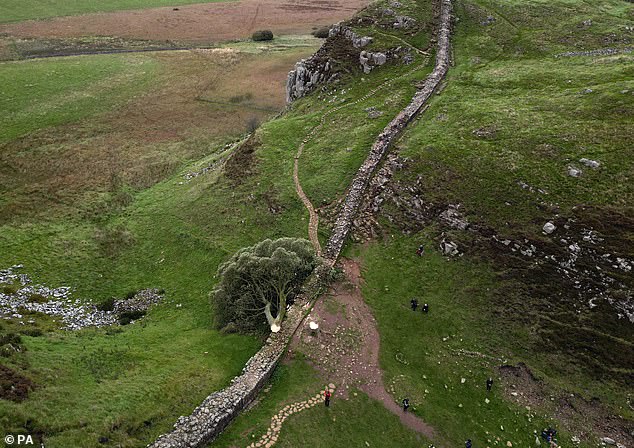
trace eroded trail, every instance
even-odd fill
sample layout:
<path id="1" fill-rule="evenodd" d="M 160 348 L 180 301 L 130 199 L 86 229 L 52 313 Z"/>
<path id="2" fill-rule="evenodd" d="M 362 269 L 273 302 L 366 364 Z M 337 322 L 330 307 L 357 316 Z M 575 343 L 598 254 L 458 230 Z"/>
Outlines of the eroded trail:
<path id="1" fill-rule="evenodd" d="M 344 108 L 353 106 L 367 100 L 396 81 L 412 74 L 424 68 L 429 61 L 426 57 L 423 62 L 410 70 L 397 77 L 388 79 L 356 100 L 329 109 L 323 113 L 318 124 L 307 134 L 298 148 L 294 161 L 293 178 L 297 195 L 303 203 L 309 213 L 308 236 L 314 248 L 318 255 L 322 256 L 322 248 L 318 236 L 319 216 L 311 201 L 305 193 L 302 187 L 299 177 L 299 162 L 306 144 L 322 129 L 327 122 L 329 116 Z M 410 45 L 418 53 L 426 56 L 427 53 Z M 383 33 L 379 33 L 389 37 L 390 35 Z"/>
<path id="2" fill-rule="evenodd" d="M 410 102 L 384 129 L 377 137 L 367 157 L 355 175 L 346 194 L 341 208 L 334 225 L 324 253 L 327 263 L 334 265 L 339 256 L 359 208 L 368 184 L 389 148 L 411 121 L 420 113 L 426 109 L 428 101 L 436 91 L 447 73 L 450 62 L 451 0 L 440 0 L 440 21 L 434 33 L 437 40 L 435 65 L 433 71 L 424 81 Z M 426 64 L 426 58 L 424 63 L 398 77 L 389 79 L 356 100 L 328 110 L 322 115 L 319 122 L 302 141 L 295 156 L 293 175 L 296 191 L 309 213 L 309 237 L 317 253 L 322 255 L 322 249 L 318 237 L 318 227 L 319 221 L 317 212 L 302 187 L 299 177 L 299 161 L 306 144 L 325 124 L 328 116 L 345 107 L 349 107 L 367 99 L 396 80 L 409 75 Z M 411 44 L 395 36 L 391 36 L 413 48 Z M 428 54 L 420 49 L 415 50 L 420 54 Z M 379 32 L 386 37 L 390 35 Z"/>
<path id="3" fill-rule="evenodd" d="M 372 398 L 381 402 L 389 411 L 398 416 L 402 424 L 432 440 L 437 441 L 438 435 L 431 426 L 411 412 L 404 412 L 396 400 L 404 397 L 392 397 L 385 387 L 383 373 L 379 363 L 380 343 L 380 336 L 371 310 L 365 302 L 361 293 L 362 280 L 359 262 L 345 258 L 341 262 L 346 278 L 334 285 L 326 296 L 319 300 L 305 321 L 301 331 L 297 332 L 291 344 L 291 351 L 298 350 L 305 354 L 323 375 L 326 382 L 337 385 L 336 399 L 345 399 L 353 388 L 359 389 Z M 312 321 L 318 322 L 319 328 L 317 332 L 312 331 L 308 324 Z"/>

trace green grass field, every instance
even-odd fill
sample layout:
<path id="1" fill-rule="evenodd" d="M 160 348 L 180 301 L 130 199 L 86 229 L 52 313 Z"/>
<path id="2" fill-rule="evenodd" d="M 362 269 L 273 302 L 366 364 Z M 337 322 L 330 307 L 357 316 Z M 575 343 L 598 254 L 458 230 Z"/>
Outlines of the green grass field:
<path id="1" fill-rule="evenodd" d="M 111 108 L 121 101 L 126 100 L 137 92 L 142 91 L 148 80 L 152 78 L 157 68 L 157 62 L 149 57 L 109 55 L 104 55 L 21 62 L 5 62 L 0 65 L 0 83 L 3 87 L 0 96 L 0 125 L 2 129 L 0 143 L 5 143 L 34 131 L 77 121 Z"/>
<path id="2" fill-rule="evenodd" d="M 554 211 L 535 207 L 535 198 L 516 184 L 519 179 L 548 192 L 548 198 L 562 215 L 574 214 L 574 205 L 585 204 L 626 214 L 631 213 L 631 153 L 632 57 L 629 53 L 610 56 L 557 58 L 558 53 L 624 46 L 628 39 L 618 40 L 634 10 L 623 2 L 517 2 L 475 1 L 457 4 L 458 21 L 454 41 L 456 65 L 450 72 L 446 88 L 432 102 L 425 115 L 408 130 L 398 144 L 402 156 L 410 159 L 407 168 L 395 174 L 405 187 L 421 179 L 425 200 L 434 204 L 461 203 L 470 221 L 487 226 L 503 235 L 541 239 L 541 227 Z M 381 363 L 396 397 L 409 395 L 416 413 L 437 428 L 454 447 L 471 437 L 475 446 L 535 446 L 535 433 L 550 425 L 559 428 L 559 443 L 570 446 L 572 437 L 591 430 L 603 435 L 606 412 L 633 419 L 627 403 L 628 388 L 619 375 L 632 373 L 626 368 L 587 364 L 588 354 L 611 350 L 583 331 L 607 331 L 623 342 L 633 331 L 622 321 L 610 323 L 602 311 L 581 318 L 581 332 L 565 330 L 575 309 L 559 309 L 551 315 L 559 324 L 546 320 L 548 303 L 524 290 L 531 280 L 507 275 L 514 268 L 501 266 L 483 254 L 470 253 L 459 259 L 446 259 L 434 248 L 440 229 L 432 224 L 410 236 L 401 235 L 401 222 L 390 223 L 383 217 L 384 235 L 370 246 L 348 246 L 347 255 L 361 258 L 366 282 L 363 292 L 378 321 L 381 338 Z M 369 119 L 358 125 L 356 111 L 342 111 L 324 128 L 323 137 L 307 145 L 300 168 L 304 189 L 315 204 L 330 204 L 340 197 L 376 132 Z M 241 438 L 262 433 L 275 411 L 302 395 L 274 387 L 258 406 L 246 414 L 217 442 L 219 446 L 234 446 Z M 544 389 L 544 400 L 527 408 L 511 395 L 510 383 L 500 379 L 499 365 L 526 363 Z M 321 444 L 320 431 L 330 434 L 331 424 L 314 415 L 312 428 L 292 420 L 278 443 L 285 445 Z M 583 157 L 600 160 L 603 168 L 596 172 L 586 168 L 580 180 L 567 175 L 567 165 Z M 586 416 L 583 410 L 564 417 L 557 404 L 573 393 L 579 404 L 601 402 Z M 295 104 L 294 109 L 306 113 L 306 122 L 322 103 L 314 95 Z M 349 443 L 362 445 L 370 429 L 353 422 L 345 429 L 355 436 Z M 429 316 L 411 313 L 407 304 L 413 295 L 432 307 Z M 353 99 L 367 88 L 361 81 L 342 87 Z M 270 125 L 274 129 L 298 125 L 292 113 Z M 626 366 L 632 353 L 625 341 L 612 348 L 624 351 L 621 360 Z M 395 105 L 412 94 L 410 89 L 394 90 Z M 469 247 L 471 236 L 450 231 L 449 235 Z M 430 248 L 422 259 L 412 255 L 420 242 Z M 490 376 L 496 379 L 493 391 L 487 395 L 484 381 Z M 472 131 L 490 127 L 492 137 L 480 138 Z M 628 231 L 614 235 L 627 247 Z M 385 97 L 367 101 L 385 108 Z M 319 228 L 324 239 L 329 233 L 323 219 Z M 591 438 L 583 438 L 580 446 L 595 446 Z M 461 354 L 461 350 L 481 353 L 483 357 Z M 561 342 L 546 346 L 544 336 Z M 591 18 L 592 26 L 581 24 Z"/>
<path id="3" fill-rule="evenodd" d="M 20 1 L 16 0 L 5 0 L 0 5 L 0 23 L 14 22 L 35 19 L 44 19 L 54 17 L 77 15 L 81 14 L 114 11 L 185 5 L 199 3 L 209 3 L 221 0 L 110 0 L 97 2 L 93 1 L 79 0 L 68 1 L 64 0 L 43 1 L 37 0 Z"/>

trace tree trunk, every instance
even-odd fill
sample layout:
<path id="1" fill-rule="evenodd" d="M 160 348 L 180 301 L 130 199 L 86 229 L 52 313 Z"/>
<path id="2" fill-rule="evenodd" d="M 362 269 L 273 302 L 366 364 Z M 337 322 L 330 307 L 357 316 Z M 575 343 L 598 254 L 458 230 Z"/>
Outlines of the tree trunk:
<path id="1" fill-rule="evenodd" d="M 287 298 L 285 293 L 279 293 L 279 303 L 277 316 L 273 317 L 271 310 L 271 304 L 270 302 L 266 304 L 264 312 L 268 322 L 271 328 L 271 331 L 275 333 L 279 331 L 281 327 L 281 323 L 285 315 L 286 309 L 286 304 Z"/>

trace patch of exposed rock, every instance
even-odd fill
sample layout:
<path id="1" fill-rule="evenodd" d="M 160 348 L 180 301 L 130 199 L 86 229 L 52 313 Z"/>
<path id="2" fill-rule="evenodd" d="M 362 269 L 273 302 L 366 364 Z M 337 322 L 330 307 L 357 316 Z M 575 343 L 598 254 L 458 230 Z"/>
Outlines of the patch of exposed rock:
<path id="1" fill-rule="evenodd" d="M 416 27 L 417 23 L 416 19 L 406 16 L 400 15 L 402 16 L 396 16 L 393 25 L 394 28 L 401 29 L 411 29 Z"/>
<path id="2" fill-rule="evenodd" d="M 100 310 L 94 305 L 85 303 L 81 300 L 73 297 L 71 288 L 67 286 L 52 288 L 45 285 L 33 284 L 29 276 L 18 272 L 23 266 L 17 265 L 0 271 L 0 305 L 0 314 L 4 319 L 23 321 L 25 312 L 35 312 L 61 318 L 63 325 L 60 329 L 69 330 L 77 330 L 88 327 L 101 327 L 116 324 L 119 316 L 122 312 L 143 311 L 162 300 L 162 296 L 157 289 L 147 289 L 137 292 L 132 298 L 115 300 L 111 311 Z"/>
<path id="3" fill-rule="evenodd" d="M 360 36 L 356 33 L 349 27 L 342 24 L 337 24 L 330 29 L 329 33 L 329 37 L 341 36 L 350 41 L 355 48 L 362 48 L 368 45 L 373 41 L 372 37 L 366 36 Z"/>
<path id="4" fill-rule="evenodd" d="M 330 29 L 328 37 L 320 49 L 309 58 L 299 61 L 288 74 L 286 88 L 286 99 L 287 103 L 304 96 L 315 88 L 319 84 L 335 80 L 338 75 L 332 59 L 337 60 L 351 58 L 355 55 L 359 55 L 359 50 L 372 42 L 372 38 L 368 36 L 360 36 L 347 26 L 342 24 L 337 24 Z"/>
<path id="5" fill-rule="evenodd" d="M 364 73 L 367 74 L 371 72 L 375 67 L 383 65 L 387 62 L 387 57 L 385 53 L 379 52 L 372 52 L 362 51 L 359 56 L 359 62 Z"/>

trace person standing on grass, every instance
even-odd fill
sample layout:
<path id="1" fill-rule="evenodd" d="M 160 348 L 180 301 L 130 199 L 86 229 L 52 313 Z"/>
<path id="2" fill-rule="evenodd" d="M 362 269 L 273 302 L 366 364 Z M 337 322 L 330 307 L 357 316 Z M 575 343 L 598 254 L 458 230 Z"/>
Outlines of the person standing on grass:
<path id="1" fill-rule="evenodd" d="M 493 379 L 492 378 L 488 378 L 486 382 L 486 388 L 487 392 L 491 391 L 493 383 Z"/>
<path id="2" fill-rule="evenodd" d="M 324 402 L 326 407 L 329 407 L 331 397 L 331 393 L 329 389 L 327 388 L 326 387 L 324 394 Z"/>
<path id="3" fill-rule="evenodd" d="M 421 244 L 417 250 L 416 253 L 418 256 L 422 256 L 424 253 L 424 245 Z"/>
<path id="4" fill-rule="evenodd" d="M 406 413 L 410 405 L 409 403 L 409 399 L 408 398 L 404 398 L 402 402 L 403 406 L 404 413 L 405 411 Z"/>
<path id="5" fill-rule="evenodd" d="M 472 443 L 471 439 L 467 439 L 467 441 L 465 443 L 465 448 L 472 448 Z"/>
<path id="6" fill-rule="evenodd" d="M 425 303 L 422 308 L 422 312 L 424 313 L 428 313 L 429 309 L 429 307 L 427 303 Z"/>
<path id="7" fill-rule="evenodd" d="M 416 298 L 412 298 L 410 304 L 411 302 L 411 307 L 413 311 L 416 311 L 418 304 L 418 302 Z"/>

